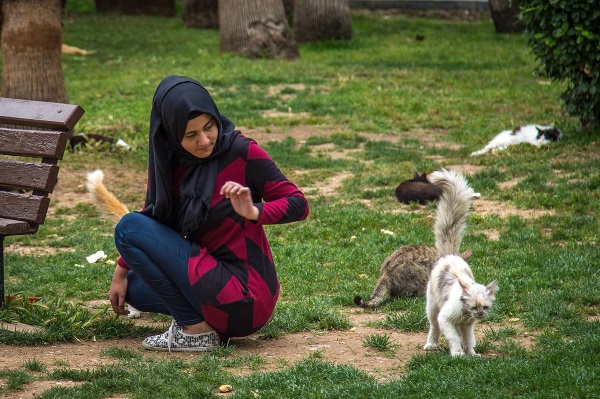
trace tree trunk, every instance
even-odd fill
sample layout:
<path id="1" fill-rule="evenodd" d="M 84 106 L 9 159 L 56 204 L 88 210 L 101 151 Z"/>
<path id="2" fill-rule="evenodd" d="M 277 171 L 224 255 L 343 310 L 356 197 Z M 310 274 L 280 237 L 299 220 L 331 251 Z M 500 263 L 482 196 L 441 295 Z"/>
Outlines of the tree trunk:
<path id="1" fill-rule="evenodd" d="M 291 27 L 293 22 L 294 4 L 294 1 L 296 0 L 283 0 L 283 3 L 286 16 L 289 23 Z"/>
<path id="2" fill-rule="evenodd" d="M 202 29 L 219 28 L 218 10 L 218 0 L 183 0 L 182 5 L 182 20 L 185 27 Z"/>
<path id="3" fill-rule="evenodd" d="M 61 0 L 2 0 L 2 7 L 3 21 L 1 33 L 1 49 L 3 65 L 1 94 L 3 97 L 64 103 L 68 103 L 61 61 L 62 31 L 61 10 Z"/>
<path id="4" fill-rule="evenodd" d="M 497 33 L 522 33 L 525 29 L 525 25 L 519 20 L 518 16 L 520 12 L 519 0 L 489 0 L 488 2 L 495 29 Z"/>
<path id="5" fill-rule="evenodd" d="M 298 57 L 298 50 L 297 45 L 291 36 L 283 5 L 282 0 L 219 0 L 220 47 L 221 51 L 254 58 L 285 58 L 292 59 Z"/>
<path id="6" fill-rule="evenodd" d="M 176 15 L 175 8 L 175 0 L 95 0 L 96 11 L 100 13 L 110 13 L 130 15 L 150 15 L 168 17 L 173 17 Z"/>
<path id="7" fill-rule="evenodd" d="M 298 43 L 304 43 L 328 40 L 348 40 L 352 38 L 352 30 L 349 0 L 295 0 L 294 17 L 294 30 L 295 38 Z"/>

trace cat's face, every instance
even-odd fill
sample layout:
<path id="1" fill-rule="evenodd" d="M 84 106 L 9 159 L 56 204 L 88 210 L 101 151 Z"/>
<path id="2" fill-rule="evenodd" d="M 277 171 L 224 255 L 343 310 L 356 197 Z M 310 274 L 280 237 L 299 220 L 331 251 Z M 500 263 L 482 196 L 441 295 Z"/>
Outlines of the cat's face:
<path id="1" fill-rule="evenodd" d="M 463 286 L 463 294 L 461 298 L 463 305 L 463 310 L 472 318 L 477 319 L 481 319 L 487 316 L 493 305 L 495 300 L 495 293 L 498 289 L 497 282 L 494 281 L 486 286 L 479 284 L 474 284 L 467 286 Z"/>
<path id="2" fill-rule="evenodd" d="M 553 127 L 554 128 L 543 129 L 539 129 L 538 127 L 538 139 L 542 137 L 549 141 L 557 141 L 561 139 L 562 138 L 562 134 L 558 129 Z"/>

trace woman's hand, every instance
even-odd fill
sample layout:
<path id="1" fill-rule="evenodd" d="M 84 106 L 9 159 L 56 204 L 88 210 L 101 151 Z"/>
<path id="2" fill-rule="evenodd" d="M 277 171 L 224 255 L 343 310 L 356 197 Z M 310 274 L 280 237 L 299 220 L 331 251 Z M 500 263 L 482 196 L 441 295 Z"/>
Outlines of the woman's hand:
<path id="1" fill-rule="evenodd" d="M 125 308 L 125 299 L 127 288 L 128 283 L 127 278 L 128 270 L 123 268 L 119 266 L 116 266 L 115 272 L 114 272 L 108 296 L 113 310 L 116 313 L 122 315 L 127 315 L 129 312 Z"/>
<path id="2" fill-rule="evenodd" d="M 233 208 L 239 215 L 247 219 L 257 221 L 260 213 L 258 208 L 254 205 L 249 188 L 245 187 L 238 183 L 230 181 L 228 181 L 220 188 L 220 194 L 223 195 L 230 200 Z"/>

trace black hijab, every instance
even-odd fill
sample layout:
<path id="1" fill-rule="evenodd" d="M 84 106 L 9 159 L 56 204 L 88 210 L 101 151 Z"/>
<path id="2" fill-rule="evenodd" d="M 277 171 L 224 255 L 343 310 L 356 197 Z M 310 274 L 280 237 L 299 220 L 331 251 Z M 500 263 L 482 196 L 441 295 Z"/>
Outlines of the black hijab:
<path id="1" fill-rule="evenodd" d="M 181 235 L 187 235 L 197 230 L 206 219 L 218 171 L 218 163 L 220 156 L 228 150 L 238 134 L 233 123 L 226 117 L 220 114 L 210 94 L 198 81 L 184 77 L 172 75 L 162 79 L 154 95 L 150 119 L 148 182 L 146 201 L 143 213 L 147 214 L 177 230 Z M 202 114 L 208 114 L 213 117 L 218 127 L 218 137 L 211 155 L 205 158 L 198 158 L 187 151 L 181 145 L 188 121 Z M 184 165 L 188 167 L 181 184 L 181 198 L 177 201 L 173 196 L 173 170 L 176 165 Z"/>

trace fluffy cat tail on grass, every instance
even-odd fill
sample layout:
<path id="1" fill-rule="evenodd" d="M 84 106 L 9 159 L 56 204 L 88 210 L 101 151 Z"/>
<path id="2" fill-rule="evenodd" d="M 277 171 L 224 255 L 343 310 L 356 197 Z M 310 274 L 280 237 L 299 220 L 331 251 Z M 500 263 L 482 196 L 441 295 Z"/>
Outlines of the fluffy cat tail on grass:
<path id="1" fill-rule="evenodd" d="M 470 208 L 475 194 L 462 174 L 443 169 L 429 175 L 430 181 L 442 188 L 443 192 L 438 203 L 434 232 L 437 250 L 441 256 L 433 266 L 427 286 L 426 301 L 426 310 L 430 328 L 424 350 L 437 350 L 441 332 L 445 336 L 452 356 L 477 355 L 474 349 L 476 344 L 474 330 L 476 321 L 484 318 L 493 306 L 498 285 L 495 280 L 486 286 L 477 283 L 467 262 L 457 254 L 463 237 Z"/>
<path id="2" fill-rule="evenodd" d="M 102 213 L 103 215 L 116 222 L 118 222 L 125 214 L 129 213 L 129 209 L 110 192 L 103 183 L 104 173 L 100 170 L 96 170 L 87 174 L 87 178 L 86 185 L 90 199 Z M 140 311 L 128 304 L 129 318 L 134 319 L 141 317 Z"/>
<path id="3" fill-rule="evenodd" d="M 473 200 L 478 196 L 470 186 L 464 176 L 459 172 L 442 169 L 431 173 L 428 177 L 429 181 L 442 189 L 437 208 L 434 228 L 435 240 L 435 245 L 440 257 L 446 255 L 458 255 L 460 246 L 464 233 L 468 216 Z"/>
<path id="4" fill-rule="evenodd" d="M 401 247 L 386 258 L 381 267 L 380 273 L 373 293 L 368 300 L 364 300 L 359 296 L 355 296 L 354 303 L 358 306 L 365 308 L 376 308 L 391 296 L 420 296 L 425 294 L 427 284 L 432 267 L 439 257 L 450 254 L 460 256 L 462 260 L 466 261 L 470 258 L 472 251 L 466 251 L 459 255 L 459 250 L 464 232 L 469 209 L 474 198 L 481 196 L 472 190 L 465 179 L 460 173 L 443 170 L 429 175 L 430 183 L 424 176 L 420 178 L 416 172 L 414 182 L 419 178 L 423 179 L 418 185 L 427 184 L 427 190 L 435 188 L 439 199 L 434 230 L 436 243 L 435 248 L 423 245 L 410 245 Z M 418 193 L 421 189 L 415 186 L 417 190 L 406 190 Z"/>
<path id="5" fill-rule="evenodd" d="M 103 183 L 104 174 L 101 169 L 87 174 L 87 179 L 86 186 L 91 200 L 102 213 L 103 215 L 116 222 L 118 222 L 125 214 L 129 213 L 127 206 L 122 203 L 107 189 Z"/>

